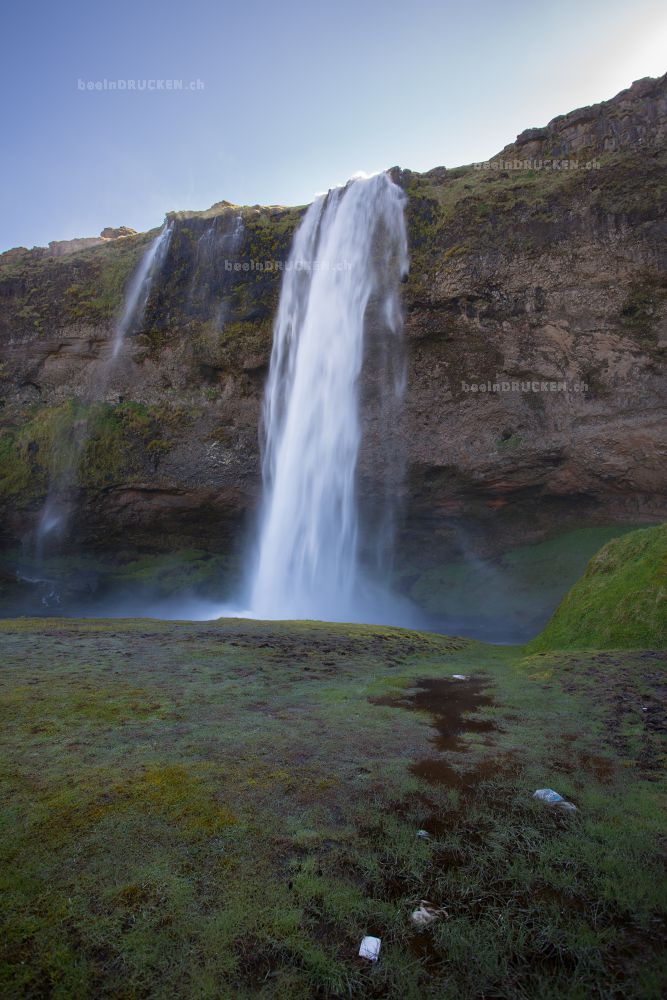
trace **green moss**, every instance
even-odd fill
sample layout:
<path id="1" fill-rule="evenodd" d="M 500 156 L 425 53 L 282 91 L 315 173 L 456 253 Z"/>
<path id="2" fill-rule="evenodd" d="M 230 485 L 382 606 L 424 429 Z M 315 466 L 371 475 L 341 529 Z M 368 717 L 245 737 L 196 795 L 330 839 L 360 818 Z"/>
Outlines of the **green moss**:
<path id="1" fill-rule="evenodd" d="M 19 428 L 7 425 L 0 433 L 0 496 L 20 498 L 22 502 L 29 502 L 44 493 L 50 481 L 59 476 L 76 458 L 76 438 L 77 428 L 85 418 L 85 408 L 77 401 L 71 400 L 66 402 L 47 407 L 34 406 L 27 412 L 27 417 Z"/>
<path id="2" fill-rule="evenodd" d="M 155 231 L 110 241 L 61 257 L 49 257 L 39 248 L 25 253 L 0 255 L 0 291 L 14 330 L 40 331 L 74 323 L 102 324 L 109 321 L 121 307 L 127 283 L 150 239 L 155 235 Z"/>
<path id="3" fill-rule="evenodd" d="M 89 404 L 74 399 L 60 404 L 33 407 L 20 429 L 5 427 L 0 434 L 0 496 L 19 497 L 26 503 L 43 494 L 50 483 L 73 470 L 72 483 L 89 488 L 98 488 L 120 479 L 130 480 L 148 470 L 154 470 L 162 454 L 170 449 L 172 429 L 182 418 L 179 408 L 151 407 L 131 401 L 118 404 L 97 403 Z"/>
<path id="4" fill-rule="evenodd" d="M 533 651 L 554 649 L 599 648 L 667 648 L 667 523 L 660 526 L 636 531 L 606 544 L 590 562 L 582 579 L 573 587 L 560 604 L 546 628 L 528 647 Z"/>
<path id="5" fill-rule="evenodd" d="M 9 498 L 30 492 L 32 478 L 32 470 L 25 451 L 18 445 L 16 433 L 8 429 L 4 429 L 0 434 L 0 497 Z"/>
<path id="6" fill-rule="evenodd" d="M 501 436 L 497 441 L 497 447 L 512 450 L 519 448 L 523 440 L 520 435 L 512 433 Z"/>
<path id="7" fill-rule="evenodd" d="M 151 409 L 144 404 L 133 402 L 125 402 L 114 406 L 107 404 L 95 404 L 90 408 L 88 416 L 88 429 L 79 468 L 79 482 L 89 488 L 101 487 L 111 482 L 130 479 L 143 471 L 147 458 L 154 462 L 171 447 L 170 438 L 164 436 L 164 429 Z"/>
<path id="8" fill-rule="evenodd" d="M 144 556 L 112 568 L 108 572 L 109 586 L 121 593 L 144 594 L 153 599 L 164 598 L 186 592 L 206 594 L 209 598 L 221 597 L 221 585 L 230 573 L 230 559 L 226 556 L 214 556 L 201 550 L 190 549 L 171 552 L 160 556 Z"/>

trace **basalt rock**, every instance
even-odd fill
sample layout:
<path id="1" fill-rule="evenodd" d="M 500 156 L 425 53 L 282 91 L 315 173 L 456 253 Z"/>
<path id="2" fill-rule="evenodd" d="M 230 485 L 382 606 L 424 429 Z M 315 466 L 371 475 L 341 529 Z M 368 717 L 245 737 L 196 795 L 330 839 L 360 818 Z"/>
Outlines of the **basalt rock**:
<path id="1" fill-rule="evenodd" d="M 55 257 L 60 257 L 74 253 L 105 243 L 106 241 L 136 235 L 137 231 L 128 227 L 122 226 L 116 229 L 109 227 L 104 228 L 98 237 L 75 238 L 70 240 L 54 241 L 50 242 L 47 249 L 43 251 L 46 256 Z M 37 251 L 43 248 L 33 248 Z"/>
<path id="2" fill-rule="evenodd" d="M 582 160 L 629 148 L 654 147 L 667 142 L 667 74 L 657 79 L 645 78 L 635 82 L 628 88 L 609 100 L 556 117 L 543 128 L 530 128 L 521 133 L 513 143 L 505 147 L 494 159 L 502 161 L 533 159 L 537 160 L 571 158 Z"/>
<path id="3" fill-rule="evenodd" d="M 100 236 L 104 239 L 115 239 L 128 236 L 136 235 L 137 231 L 129 227 L 123 226 L 117 228 L 107 227 L 101 231 Z"/>

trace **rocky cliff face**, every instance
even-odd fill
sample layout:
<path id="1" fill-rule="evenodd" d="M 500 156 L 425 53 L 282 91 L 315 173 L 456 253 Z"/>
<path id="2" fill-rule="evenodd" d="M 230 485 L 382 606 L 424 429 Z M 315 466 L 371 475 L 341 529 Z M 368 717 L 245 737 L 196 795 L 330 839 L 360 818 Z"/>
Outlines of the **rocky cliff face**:
<path id="1" fill-rule="evenodd" d="M 667 95 L 664 76 L 658 79 L 648 78 L 637 81 L 613 98 L 596 105 L 578 109 L 554 119 L 544 128 L 530 128 L 521 133 L 514 142 L 503 149 L 497 156 L 498 160 L 561 158 L 576 158 L 581 161 L 624 149 L 654 148 L 667 142 Z"/>
<path id="2" fill-rule="evenodd" d="M 498 156 L 500 160 L 582 156 L 600 161 L 591 169 L 438 168 L 423 175 L 396 168 L 392 176 L 406 189 L 412 272 L 404 288 L 409 370 L 403 437 L 407 462 L 401 537 L 407 557 L 425 549 L 433 560 L 456 545 L 484 553 L 584 520 L 650 521 L 667 517 L 665 356 L 667 344 L 665 84 L 665 79 L 639 82 L 615 99 L 525 132 Z M 176 213 L 167 260 L 151 292 L 141 329 L 133 330 L 118 364 L 100 381 L 124 287 L 153 234 L 124 234 L 59 257 L 42 250 L 16 250 L 0 256 L 0 390 L 3 404 L 0 443 L 0 497 L 5 546 L 28 536 L 62 455 L 62 442 L 85 419 L 88 433 L 77 476 L 77 535 L 83 546 L 123 550 L 158 550 L 193 544 L 216 551 L 227 551 L 257 502 L 259 487 L 258 423 L 281 272 L 302 209 L 240 208 L 223 202 L 204 213 Z M 384 428 L 370 421 L 361 466 L 362 494 L 372 500 Z"/>

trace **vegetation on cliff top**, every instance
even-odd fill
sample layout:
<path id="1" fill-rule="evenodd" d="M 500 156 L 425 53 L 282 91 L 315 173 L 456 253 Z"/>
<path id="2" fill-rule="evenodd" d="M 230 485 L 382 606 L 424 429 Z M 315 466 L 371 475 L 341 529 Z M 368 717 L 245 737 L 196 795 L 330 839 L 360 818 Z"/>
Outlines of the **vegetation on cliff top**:
<path id="1" fill-rule="evenodd" d="M 60 257 L 53 257 L 41 248 L 0 254 L 0 293 L 4 306 L 0 322 L 0 333 L 17 334 L 43 333 L 53 329 L 79 323 L 101 325 L 111 321 L 120 307 L 128 280 L 155 231 L 110 241 Z"/>
<path id="2" fill-rule="evenodd" d="M 407 294 L 422 298 L 434 267 L 453 256 L 521 246 L 522 251 L 540 251 L 570 229 L 573 210 L 606 233 L 610 216 L 638 225 L 653 217 L 666 196 L 664 150 L 625 150 L 601 156 L 599 170 L 476 170 L 469 166 L 452 169 L 437 168 L 424 174 L 403 171 L 400 176 L 409 198 L 407 211 L 412 262 Z M 0 255 L 0 292 L 6 304 L 4 324 L 15 331 L 37 331 L 78 322 L 102 323 L 110 320 L 120 307 L 124 286 L 154 230 L 54 258 L 41 249 L 12 251 Z M 177 261 L 170 277 L 171 291 L 181 294 L 188 283 L 187 302 L 197 305 L 197 296 L 189 286 L 201 265 L 198 241 L 210 226 L 226 215 L 243 215 L 245 229 L 244 260 L 265 263 L 286 259 L 292 234 L 303 212 L 303 207 L 236 207 L 223 202 L 204 212 L 174 212 Z M 263 319 L 274 310 L 280 271 L 244 273 L 238 289 L 246 298 L 236 311 L 235 320 L 250 321 L 258 308 Z M 173 319 L 176 301 L 172 293 L 165 298 Z"/>
<path id="3" fill-rule="evenodd" d="M 533 651 L 557 649 L 667 648 L 667 523 L 657 527 L 641 529 L 609 542 L 591 560 L 582 579 L 575 584 L 560 604 L 544 631 L 527 647 Z"/>
<path id="4" fill-rule="evenodd" d="M 659 149 L 627 149 L 597 157 L 597 169 L 476 169 L 471 165 L 450 170 L 439 168 L 424 174 L 405 172 L 402 181 L 409 196 L 407 211 L 411 250 L 411 272 L 409 292 L 419 300 L 425 298 L 434 269 L 453 256 L 519 250 L 523 253 L 541 252 L 571 233 L 573 222 L 584 221 L 589 231 L 606 237 L 611 219 L 622 225 L 640 225 L 658 216 L 667 196 L 667 150 Z M 655 275 L 649 275 L 646 280 L 655 284 Z"/>

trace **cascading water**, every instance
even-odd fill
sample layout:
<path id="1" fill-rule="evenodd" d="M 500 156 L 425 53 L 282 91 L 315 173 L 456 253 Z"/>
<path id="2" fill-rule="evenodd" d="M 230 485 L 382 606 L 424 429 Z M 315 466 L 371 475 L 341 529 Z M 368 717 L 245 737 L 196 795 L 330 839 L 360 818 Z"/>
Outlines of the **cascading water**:
<path id="1" fill-rule="evenodd" d="M 45 502 L 39 517 L 32 544 L 32 561 L 38 563 L 29 573 L 21 569 L 18 574 L 25 580 L 46 585 L 50 602 L 57 603 L 57 587 L 53 580 L 46 578 L 40 566 L 46 556 L 52 555 L 65 535 L 74 505 L 73 496 L 81 454 L 88 438 L 88 423 L 84 412 L 81 417 L 63 430 L 54 445 L 54 470 Z M 163 265 L 168 249 L 173 226 L 170 220 L 151 243 L 131 279 L 119 318 L 115 326 L 110 354 L 100 362 L 88 392 L 81 402 L 90 403 L 103 398 L 113 369 L 129 332 L 141 323 L 153 281 Z"/>
<path id="2" fill-rule="evenodd" d="M 264 502 L 250 603 L 252 616 L 267 618 L 316 618 L 332 620 L 381 620 L 376 601 L 373 608 L 366 573 L 360 541 L 357 472 L 362 435 L 360 390 L 362 375 L 373 352 L 368 350 L 368 336 L 383 343 L 383 356 L 395 359 L 385 368 L 389 375 L 379 394 L 396 399 L 403 392 L 401 318 L 399 284 L 408 267 L 403 191 L 385 174 L 360 177 L 318 199 L 309 208 L 295 236 L 281 292 L 263 414 L 265 441 L 263 460 Z M 391 543 L 386 533 L 379 548 Z"/>
<path id="3" fill-rule="evenodd" d="M 167 254 L 173 228 L 173 221 L 168 221 L 146 251 L 133 276 L 126 294 L 121 314 L 115 328 L 111 354 L 112 360 L 116 359 L 122 348 L 128 332 L 141 321 L 145 310 L 154 276 L 161 269 Z"/>

